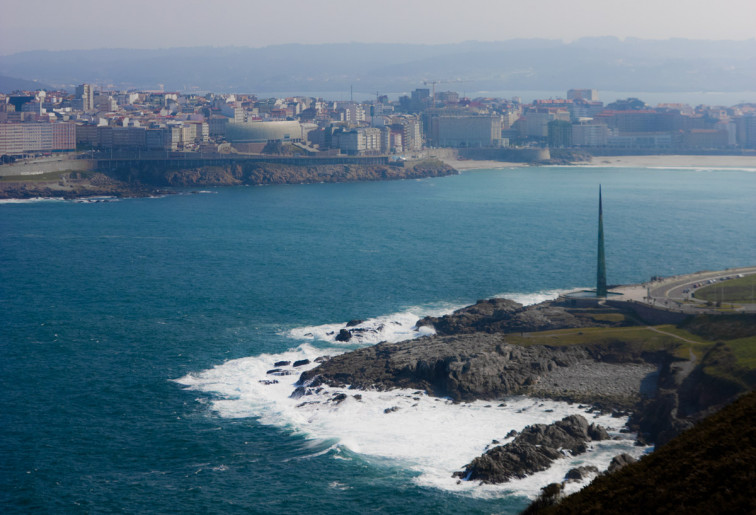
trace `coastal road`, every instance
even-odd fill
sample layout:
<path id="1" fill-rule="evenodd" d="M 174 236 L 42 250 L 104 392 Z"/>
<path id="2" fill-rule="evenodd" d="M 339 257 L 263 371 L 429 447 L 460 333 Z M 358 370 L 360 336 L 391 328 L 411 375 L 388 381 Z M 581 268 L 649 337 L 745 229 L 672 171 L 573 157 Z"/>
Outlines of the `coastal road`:
<path id="1" fill-rule="evenodd" d="M 689 312 L 695 312 L 706 307 L 706 302 L 693 298 L 692 294 L 696 289 L 714 284 L 724 280 L 734 278 L 739 275 L 747 275 L 756 274 L 756 267 L 743 267 L 717 271 L 704 271 L 686 275 L 671 277 L 638 285 L 623 286 L 612 290 L 624 294 L 625 299 L 645 303 L 656 306 Z M 756 312 L 756 304 L 740 304 L 743 311 Z"/>

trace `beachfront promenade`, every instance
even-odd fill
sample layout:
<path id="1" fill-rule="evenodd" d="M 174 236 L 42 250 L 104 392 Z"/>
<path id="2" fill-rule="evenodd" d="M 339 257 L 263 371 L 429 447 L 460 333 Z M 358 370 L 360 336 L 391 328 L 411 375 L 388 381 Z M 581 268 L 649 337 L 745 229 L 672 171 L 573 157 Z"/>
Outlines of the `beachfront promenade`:
<path id="1" fill-rule="evenodd" d="M 693 294 L 696 289 L 712 285 L 727 279 L 742 275 L 756 274 L 756 266 L 750 267 L 735 268 L 719 271 L 704 271 L 691 274 L 670 277 L 637 285 L 630 285 L 611 288 L 612 292 L 622 294 L 621 300 L 624 301 L 645 304 L 654 308 L 691 314 L 714 313 L 722 313 L 722 309 L 716 309 L 704 301 L 694 298 Z M 726 311 L 756 313 L 756 304 L 735 303 L 734 309 Z"/>

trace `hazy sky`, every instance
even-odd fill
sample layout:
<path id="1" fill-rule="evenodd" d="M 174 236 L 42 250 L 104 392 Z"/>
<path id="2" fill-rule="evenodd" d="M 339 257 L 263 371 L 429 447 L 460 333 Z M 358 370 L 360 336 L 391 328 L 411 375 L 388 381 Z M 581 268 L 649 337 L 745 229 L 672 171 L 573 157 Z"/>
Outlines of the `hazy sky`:
<path id="1" fill-rule="evenodd" d="M 425 43 L 453 43 L 467 40 L 498 41 L 516 38 L 540 37 L 570 41 L 585 36 L 611 36 L 662 39 L 673 37 L 700 39 L 756 39 L 756 0 L 457 0 L 278 0 L 270 1 L 248 0 L 3 0 L 0 4 L 0 55 L 40 49 L 52 50 L 106 48 L 162 48 L 184 46 L 263 46 L 287 43 L 378 42 Z"/>

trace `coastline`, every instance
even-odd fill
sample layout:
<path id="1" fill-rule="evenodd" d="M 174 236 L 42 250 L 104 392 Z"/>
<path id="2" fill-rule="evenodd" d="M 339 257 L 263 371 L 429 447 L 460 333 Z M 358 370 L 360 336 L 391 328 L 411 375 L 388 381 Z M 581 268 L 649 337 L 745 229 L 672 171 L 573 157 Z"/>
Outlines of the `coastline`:
<path id="1" fill-rule="evenodd" d="M 441 157 L 440 160 L 459 171 L 464 171 L 482 169 L 520 168 L 525 167 L 532 166 L 532 163 L 516 162 L 510 162 L 487 160 L 479 160 L 461 159 L 445 157 Z"/>
<path id="2" fill-rule="evenodd" d="M 435 177 L 474 170 L 516 169 L 550 163 L 461 159 L 454 153 L 444 153 L 429 161 L 421 161 L 407 168 L 350 165 L 305 167 L 284 165 L 271 163 L 259 169 L 243 171 L 211 167 L 176 170 L 143 169 L 121 170 L 114 174 L 89 171 L 50 172 L 32 175 L 7 176 L 0 179 L 0 199 L 13 200 L 49 198 L 78 199 L 99 196 L 112 196 L 122 198 L 162 195 L 168 192 L 164 188 L 173 186 L 188 187 L 229 186 L 244 184 L 284 184 L 320 182 L 352 182 Z M 578 167 L 672 169 L 678 168 L 751 170 L 756 171 L 756 156 L 698 155 L 633 155 L 629 156 L 595 156 L 589 161 L 557 165 Z"/>
<path id="3" fill-rule="evenodd" d="M 250 185 L 300 184 L 329 182 L 359 182 L 430 178 L 458 174 L 458 170 L 437 159 L 408 162 L 403 166 L 384 165 L 340 164 L 294 165 L 274 162 L 262 163 L 241 163 L 224 166 L 206 166 L 179 168 L 157 165 L 146 160 L 135 165 L 117 167 L 105 173 L 94 171 L 64 171 L 30 175 L 0 177 L 0 199 L 7 200 L 60 198 L 69 200 L 100 196 L 112 196 L 121 198 L 162 195 L 174 191 L 166 188 L 183 188 Z"/>
<path id="4" fill-rule="evenodd" d="M 580 162 L 574 162 L 565 166 L 577 166 L 619 168 L 684 168 L 751 169 L 756 170 L 756 156 L 708 155 L 626 155 L 624 156 L 593 156 L 590 161 Z M 439 157 L 443 162 L 460 171 L 484 169 L 495 169 L 520 168 L 538 165 L 538 163 L 508 162 L 501 161 L 460 159 L 453 157 Z"/>
<path id="5" fill-rule="evenodd" d="M 594 156 L 589 163 L 574 163 L 580 166 L 592 166 L 622 168 L 733 168 L 741 169 L 746 168 L 756 170 L 756 156 L 706 155 L 633 155 L 631 156 Z"/>

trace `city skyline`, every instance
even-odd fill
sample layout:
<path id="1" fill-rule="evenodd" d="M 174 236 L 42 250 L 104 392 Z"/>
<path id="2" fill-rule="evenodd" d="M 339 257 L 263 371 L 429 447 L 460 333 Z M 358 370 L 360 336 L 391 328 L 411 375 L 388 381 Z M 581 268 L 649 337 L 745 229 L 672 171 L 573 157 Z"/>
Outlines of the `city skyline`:
<path id="1" fill-rule="evenodd" d="M 379 8 L 365 9 L 364 5 L 327 2 L 315 11 L 310 3 L 294 0 L 271 3 L 228 0 L 212 5 L 194 0 L 163 0 L 157 13 L 153 2 L 135 0 L 127 5 L 110 1 L 72 0 L 61 7 L 42 0 L 5 0 L 0 21 L 0 56 L 27 51 L 114 48 L 142 49 L 205 46 L 234 46 L 261 47 L 293 43 L 310 44 L 361 42 L 438 44 L 468 41 L 502 41 L 519 38 L 542 38 L 571 41 L 585 37 L 614 36 L 618 38 L 740 40 L 756 39 L 756 28 L 752 22 L 756 14 L 756 4 L 748 0 L 724 0 L 714 5 L 702 0 L 689 0 L 682 9 L 679 2 L 642 0 L 628 8 L 625 3 L 578 0 L 569 3 L 541 0 L 538 4 L 473 0 L 464 4 L 446 1 L 415 0 L 410 4 L 396 0 L 385 0 Z M 35 13 L 34 24 L 26 23 L 30 13 Z"/>

